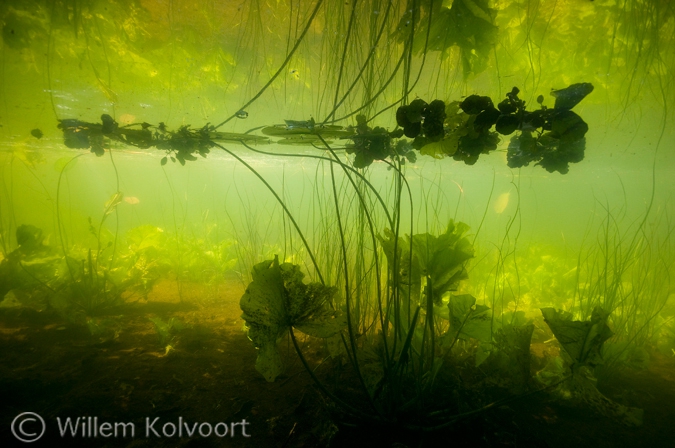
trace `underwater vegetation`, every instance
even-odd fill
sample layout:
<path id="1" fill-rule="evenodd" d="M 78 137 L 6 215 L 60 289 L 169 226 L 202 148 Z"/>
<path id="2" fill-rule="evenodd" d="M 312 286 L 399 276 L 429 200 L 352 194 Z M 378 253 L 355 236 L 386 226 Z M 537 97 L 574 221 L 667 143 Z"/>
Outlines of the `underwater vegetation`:
<path id="1" fill-rule="evenodd" d="M 2 85 L 12 81 L 31 92 L 18 100 L 6 86 L 1 93 L 5 112 L 18 101 L 37 114 L 23 123 L 1 113 L 8 150 L 2 157 L 0 307 L 7 316 L 58 316 L 60 331 L 89 338 L 85 348 L 97 353 L 80 361 L 82 372 L 127 356 L 111 353 L 134 338 L 147 347 L 125 348 L 128 358 L 158 363 L 133 379 L 165 375 L 170 386 L 148 389 L 145 411 L 170 414 L 183 410 L 157 390 L 175 388 L 186 398 L 226 383 L 239 397 L 218 397 L 209 409 L 242 419 L 250 417 L 274 433 L 277 446 L 346 446 L 366 435 L 384 446 L 415 446 L 457 439 L 475 445 L 563 446 L 551 436 L 530 434 L 515 423 L 534 402 L 548 426 L 572 413 L 594 416 L 626 434 L 657 421 L 643 399 L 614 393 L 606 385 L 621 375 L 647 375 L 652 365 L 667 366 L 675 352 L 675 313 L 671 275 L 675 265 L 669 192 L 656 192 L 673 156 L 662 151 L 672 133 L 672 85 L 675 12 L 667 2 L 639 0 L 582 2 L 438 0 L 267 2 L 205 2 L 122 0 L 115 2 L 35 2 L 2 5 Z M 267 418 L 266 408 L 284 386 L 297 395 L 293 408 Z M 642 164 L 625 184 L 644 186 L 644 192 L 625 187 L 616 159 Z M 616 173 L 618 188 L 593 184 L 606 170 Z M 136 386 L 114 384 L 125 408 Z M 38 211 L 22 204 L 31 195 L 46 197 Z M 44 174 L 42 156 L 58 156 L 49 177 Z M 311 429 L 301 425 L 294 413 L 317 417 Z M 621 201 L 640 204 L 638 213 L 615 208 Z M 480 184 L 486 197 L 471 195 L 472 184 Z M 263 390 L 255 406 L 245 394 Z M 73 169 L 86 159 L 88 173 Z M 42 92 L 27 86 L 38 77 Z M 526 187 L 535 198 L 520 202 Z"/>

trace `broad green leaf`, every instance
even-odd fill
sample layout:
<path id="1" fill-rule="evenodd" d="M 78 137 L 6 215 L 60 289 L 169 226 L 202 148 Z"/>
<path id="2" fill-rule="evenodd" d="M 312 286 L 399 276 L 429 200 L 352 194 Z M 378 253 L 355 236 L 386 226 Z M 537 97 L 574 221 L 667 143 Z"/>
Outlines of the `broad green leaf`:
<path id="1" fill-rule="evenodd" d="M 471 315 L 462 328 L 460 335 L 463 339 L 469 337 L 484 342 L 490 342 L 492 337 L 491 328 L 491 316 L 489 312 L 490 308 L 484 305 L 476 305 L 472 311 Z"/>
<path id="2" fill-rule="evenodd" d="M 424 146 L 420 150 L 421 155 L 428 155 L 437 159 L 441 159 L 447 156 L 452 156 L 457 151 L 459 140 L 462 135 L 456 132 L 452 132 L 445 138 L 437 142 L 430 143 Z"/>
<path id="3" fill-rule="evenodd" d="M 151 225 L 144 225 L 133 228 L 128 231 L 126 236 L 130 249 L 135 252 L 138 252 L 151 247 L 159 249 L 166 243 L 166 237 L 162 229 Z"/>
<path id="4" fill-rule="evenodd" d="M 294 327 L 310 336 L 328 338 L 335 335 L 347 326 L 346 319 L 341 312 L 333 308 L 333 299 L 337 291 L 335 288 L 316 283 L 305 284 L 302 280 L 304 276 L 300 270 L 299 266 L 288 263 L 279 264 L 278 258 L 254 265 L 252 272 L 252 280 L 240 302 L 249 337 L 259 350 L 256 368 L 269 382 L 273 381 L 283 370 L 280 353 L 277 347 L 277 341 L 289 328 Z"/>
<path id="5" fill-rule="evenodd" d="M 479 5 L 475 3 L 471 0 L 461 0 L 464 4 L 471 12 L 475 17 L 482 19 L 491 24 L 492 24 L 492 19 L 486 11 L 489 11 L 489 8 L 482 9 Z"/>
<path id="6" fill-rule="evenodd" d="M 443 337 L 444 340 L 443 345 L 452 345 L 456 339 L 462 339 L 466 340 L 472 338 L 487 343 L 491 342 L 491 318 L 488 307 L 484 305 L 475 305 L 476 300 L 471 294 L 464 294 L 460 295 L 451 295 L 448 305 L 450 320 L 450 327 L 447 332 Z"/>
<path id="7" fill-rule="evenodd" d="M 240 306 L 243 312 L 242 319 L 246 321 L 247 334 L 249 338 L 259 350 L 256 362 L 256 370 L 264 376 L 266 380 L 272 382 L 281 372 L 281 356 L 276 343 L 278 338 L 288 329 L 288 318 L 285 308 L 285 292 L 277 258 L 254 265 L 252 272 L 252 279 L 240 301 Z"/>
<path id="8" fill-rule="evenodd" d="M 608 315 L 599 306 L 593 310 L 591 321 L 573 321 L 570 313 L 549 308 L 541 308 L 545 321 L 565 351 L 572 359 L 577 367 L 586 365 L 595 366 L 602 363 L 601 351 L 603 343 L 613 335 L 607 324 Z"/>
<path id="9" fill-rule="evenodd" d="M 488 359 L 489 355 L 491 354 L 492 348 L 490 344 L 481 342 L 478 347 L 476 352 L 475 359 L 475 366 L 477 367 L 481 365 L 484 361 Z"/>
<path id="10" fill-rule="evenodd" d="M 413 250 L 415 257 L 418 261 L 421 275 L 425 277 L 430 276 L 434 303 L 439 304 L 442 296 L 445 292 L 455 290 L 461 280 L 466 279 L 468 276 L 464 266 L 467 261 L 474 256 L 474 248 L 464 235 L 468 229 L 467 225 L 461 222 L 456 223 L 451 220 L 444 234 L 437 237 L 427 233 L 413 235 Z"/>
<path id="11" fill-rule="evenodd" d="M 280 352 L 275 344 L 266 344 L 260 347 L 259 350 L 255 365 L 256 370 L 263 375 L 268 382 L 273 382 L 277 377 L 283 373 L 284 367 Z"/>
<path id="12" fill-rule="evenodd" d="M 509 325 L 505 325 L 495 332 L 495 339 L 492 352 L 487 362 L 492 370 L 498 374 L 502 381 L 506 382 L 504 385 L 516 391 L 520 391 L 527 387 L 531 379 L 530 370 L 530 346 L 534 325 L 530 323 L 522 326 Z"/>

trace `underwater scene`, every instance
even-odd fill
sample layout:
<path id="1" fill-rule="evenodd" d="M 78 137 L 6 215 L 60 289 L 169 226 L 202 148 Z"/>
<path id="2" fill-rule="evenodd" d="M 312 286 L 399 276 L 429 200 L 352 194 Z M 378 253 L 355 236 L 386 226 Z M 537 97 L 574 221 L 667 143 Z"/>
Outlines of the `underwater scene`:
<path id="1" fill-rule="evenodd" d="M 656 447 L 675 446 L 675 83 L 675 3 L 663 0 L 7 0 L 1 2 L 0 128 L 0 445 L 60 447 Z"/>

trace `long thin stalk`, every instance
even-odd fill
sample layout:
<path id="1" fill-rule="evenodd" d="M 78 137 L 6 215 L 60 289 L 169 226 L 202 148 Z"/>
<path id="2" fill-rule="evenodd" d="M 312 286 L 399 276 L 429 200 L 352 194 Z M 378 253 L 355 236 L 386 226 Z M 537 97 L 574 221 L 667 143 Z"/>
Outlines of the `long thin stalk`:
<path id="1" fill-rule="evenodd" d="M 214 142 L 215 146 L 223 150 L 233 157 L 253 173 L 265 185 L 282 207 L 298 233 L 303 243 L 314 266 L 316 272 L 322 284 L 325 284 L 324 278 L 322 274 L 315 256 L 308 243 L 304 235 L 292 214 L 282 199 L 270 184 L 266 181 L 262 175 L 249 164 L 233 152 L 221 145 Z"/>
<path id="2" fill-rule="evenodd" d="M 305 36 L 309 30 L 324 0 L 318 0 L 316 5 L 306 25 L 291 51 L 287 55 L 281 66 L 279 68 L 265 85 L 261 89 L 258 93 L 240 108 L 239 110 L 243 110 L 256 101 L 284 70 L 299 47 Z M 214 127 L 213 129 L 217 129 L 233 119 L 238 115 L 238 111 Z"/>

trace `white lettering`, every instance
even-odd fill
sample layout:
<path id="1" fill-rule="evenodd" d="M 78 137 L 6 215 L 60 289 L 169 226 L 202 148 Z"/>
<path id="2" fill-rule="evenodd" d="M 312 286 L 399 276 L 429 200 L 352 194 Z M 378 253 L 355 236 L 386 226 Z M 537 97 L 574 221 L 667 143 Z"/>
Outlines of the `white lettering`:
<path id="1" fill-rule="evenodd" d="M 223 437 L 227 435 L 229 429 L 227 424 L 222 422 L 220 422 L 216 424 L 214 428 L 214 433 L 219 437 Z M 224 431 L 221 435 L 218 431 L 218 427 L 221 425 L 222 425 L 224 429 Z"/>
<path id="2" fill-rule="evenodd" d="M 150 420 L 147 416 L 146 419 L 146 438 L 148 438 L 151 430 L 154 433 L 155 437 L 160 437 L 159 433 L 154 429 L 154 425 L 159 419 L 159 417 L 157 417 L 153 420 L 151 424 L 150 425 Z"/>
<path id="3" fill-rule="evenodd" d="M 199 425 L 199 434 L 203 437 L 209 437 L 211 434 L 213 430 L 213 429 L 210 423 L 204 422 Z M 203 433 L 202 428 L 206 425 L 208 428 L 208 433 L 206 434 Z"/>
<path id="4" fill-rule="evenodd" d="M 129 426 L 131 430 L 131 435 L 130 433 L 131 438 L 134 438 L 135 434 L 135 425 L 132 423 L 121 423 L 117 422 L 119 423 L 115 423 L 115 430 L 114 434 L 116 438 L 118 435 L 118 427 L 122 427 L 122 431 L 123 437 L 125 437 L 126 439 L 127 433 L 126 435 L 127 426 Z"/>
<path id="5" fill-rule="evenodd" d="M 112 426 L 109 422 L 105 422 L 100 425 L 99 432 L 102 437 L 109 437 L 113 434 L 110 432 L 106 433 L 107 431 L 111 431 L 112 430 Z"/>
<path id="6" fill-rule="evenodd" d="M 192 437 L 195 432 L 195 431 L 197 428 L 198 423 L 195 422 L 192 426 L 192 428 L 190 428 L 186 422 L 182 423 L 184 424 L 188 437 Z"/>
<path id="7" fill-rule="evenodd" d="M 163 425 L 162 430 L 163 433 L 165 437 L 173 437 L 176 433 L 176 429 L 177 431 L 175 424 L 171 423 L 172 422 L 168 422 Z M 168 427 L 172 428 L 171 432 L 167 434 L 167 427 Z"/>
<path id="8" fill-rule="evenodd" d="M 70 417 L 67 417 L 63 426 L 62 426 L 60 417 L 57 417 L 57 423 L 59 427 L 59 431 L 62 438 L 65 435 L 67 430 L 70 430 L 71 436 L 75 437 L 79 424 L 80 420 L 79 416 L 77 419 L 74 426 L 73 425 Z"/>

